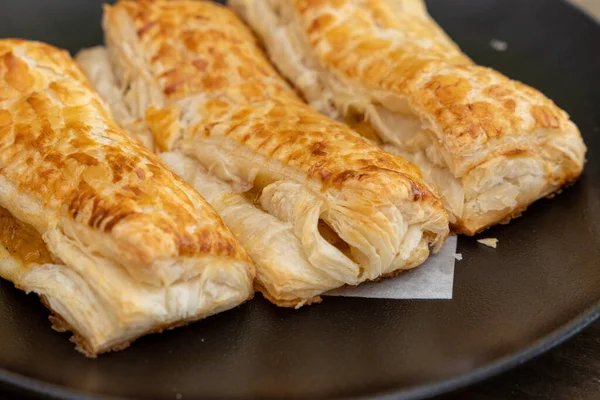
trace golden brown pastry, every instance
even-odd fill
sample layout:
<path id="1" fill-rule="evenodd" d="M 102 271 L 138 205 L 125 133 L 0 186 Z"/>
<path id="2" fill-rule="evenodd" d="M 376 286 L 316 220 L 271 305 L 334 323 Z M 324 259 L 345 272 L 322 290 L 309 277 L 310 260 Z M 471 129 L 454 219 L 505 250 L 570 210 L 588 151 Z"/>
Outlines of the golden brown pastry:
<path id="1" fill-rule="evenodd" d="M 424 185 L 416 168 L 401 158 L 384 152 L 366 141 L 347 127 L 316 112 L 302 102 L 271 67 L 249 31 L 230 10 L 209 2 L 185 1 L 122 1 L 105 8 L 104 26 L 108 51 L 98 48 L 80 54 L 78 60 L 112 107 L 129 111 L 126 121 L 145 121 L 138 135 L 149 132 L 157 150 L 172 168 L 196 188 L 218 211 L 257 265 L 256 285 L 268 299 L 281 306 L 299 306 L 320 300 L 319 295 L 333 288 L 390 275 L 421 264 L 429 255 L 430 247 L 440 248 L 448 233 L 447 216 L 436 194 Z"/>
<path id="2" fill-rule="evenodd" d="M 489 226 L 516 216 L 532 202 L 553 192 L 577 178 L 582 171 L 586 149 L 578 130 L 566 113 L 539 92 L 525 85 L 507 78 L 491 69 L 474 65 L 428 15 L 422 0 L 229 0 L 229 4 L 239 12 L 262 39 L 274 63 L 314 108 L 335 118 L 343 119 L 363 135 L 382 144 L 387 151 L 400 154 L 420 167 L 425 180 L 437 186 L 454 228 L 459 232 L 471 235 Z"/>
<path id="3" fill-rule="evenodd" d="M 55 329 L 73 331 L 77 348 L 88 356 L 123 348 L 139 336 L 184 324 L 233 307 L 251 297 L 254 268 L 248 256 L 217 214 L 198 193 L 168 169 L 156 156 L 131 139 L 110 118 L 101 99 L 90 87 L 84 75 L 66 52 L 42 43 L 19 40 L 0 40 L 0 276 L 11 281 L 20 289 L 37 293 L 53 313 Z"/>

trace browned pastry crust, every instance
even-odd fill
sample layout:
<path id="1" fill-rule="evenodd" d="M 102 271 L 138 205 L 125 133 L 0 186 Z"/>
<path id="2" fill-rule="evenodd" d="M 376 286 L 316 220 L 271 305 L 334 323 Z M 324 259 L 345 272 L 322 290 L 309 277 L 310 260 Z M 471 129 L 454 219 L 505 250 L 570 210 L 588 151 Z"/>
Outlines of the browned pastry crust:
<path id="1" fill-rule="evenodd" d="M 0 205 L 22 224 L 29 225 L 39 233 L 55 262 L 41 265 L 20 259 L 9 252 L 0 265 L 0 275 L 27 291 L 37 292 L 53 312 L 69 323 L 56 325 L 74 329 L 77 344 L 88 355 L 119 348 L 147 332 L 205 316 L 215 309 L 234 306 L 249 297 L 254 271 L 250 259 L 218 215 L 196 191 L 169 170 L 159 158 L 131 139 L 111 118 L 102 100 L 91 88 L 85 77 L 67 52 L 42 43 L 13 39 L 0 40 Z M 191 289 L 198 300 L 172 300 L 172 293 L 188 294 Z M 217 286 L 212 294 L 204 294 L 200 288 L 208 282 Z M 211 305 L 210 295 L 223 295 Z M 225 276 L 230 276 L 232 281 L 223 289 Z M 157 304 L 160 293 L 167 304 Z M 214 268 L 220 268 L 220 276 L 214 275 Z M 5 251 L 6 243 L 0 243 L 0 250 Z"/>
<path id="2" fill-rule="evenodd" d="M 0 158 L 3 180 L 13 185 L 16 197 L 25 192 L 30 201 L 44 206 L 44 219 L 34 220 L 32 224 L 42 232 L 54 225 L 74 224 L 76 230 L 103 239 L 97 243 L 106 249 L 115 260 L 125 261 L 130 273 L 154 284 L 164 279 L 165 269 L 157 267 L 162 259 L 208 254 L 247 260 L 247 255 L 237 243 L 214 210 L 196 192 L 164 166 L 156 156 L 128 138 L 106 113 L 98 97 L 89 86 L 86 79 L 66 52 L 42 43 L 17 40 L 2 40 L 0 44 Z M 22 211 L 5 196 L 0 203 L 15 215 L 21 215 Z"/>
<path id="3" fill-rule="evenodd" d="M 582 171 L 586 149 L 579 132 L 567 114 L 537 90 L 508 78 L 492 69 L 474 65 L 428 15 L 422 0 L 367 0 L 358 2 L 349 0 L 229 0 L 230 4 L 248 21 L 263 40 L 272 60 L 315 108 L 334 117 L 352 121 L 369 134 L 375 131 L 388 150 L 406 157 L 421 167 L 425 179 L 439 188 L 444 204 L 451 214 L 451 222 L 461 233 L 472 234 L 498 222 L 578 177 Z"/>
<path id="4" fill-rule="evenodd" d="M 498 216 L 498 220 L 475 230 L 468 230 L 465 226 L 457 224 L 451 224 L 451 229 L 453 233 L 471 236 L 478 234 L 488 229 L 497 224 L 507 225 L 515 219 L 521 217 L 528 207 L 529 203 L 520 207 L 508 211 L 502 219 Z M 552 199 L 556 196 L 563 193 L 563 190 L 573 185 L 578 180 L 573 178 L 573 180 L 565 182 L 562 186 L 557 189 L 546 196 L 547 199 Z"/>
<path id="5" fill-rule="evenodd" d="M 168 103 L 201 93 L 210 100 L 199 105 L 197 113 L 204 118 L 198 126 L 182 126 L 180 120 L 169 124 L 182 108 L 175 105 L 159 109 L 151 106 L 146 113 L 146 119 L 159 146 L 166 150 L 165 143 L 175 141 L 174 135 L 181 134 L 180 141 L 197 136 L 210 137 L 217 128 L 223 130 L 221 135 L 253 149 L 259 155 L 294 167 L 322 185 L 366 187 L 370 184 L 378 186 L 377 192 L 363 194 L 373 196 L 374 201 L 386 195 L 396 196 L 400 186 L 408 188 L 406 195 L 428 202 L 438 202 L 436 196 L 423 185 L 417 168 L 400 157 L 391 156 L 357 137 L 344 125 L 324 117 L 305 106 L 293 93 L 268 62 L 258 47 L 253 36 L 232 12 L 208 2 L 186 1 L 120 1 L 114 7 L 105 6 L 105 24 L 108 28 L 110 42 L 110 28 L 119 26 L 119 14 L 124 10 L 135 24 L 140 48 L 149 64 L 144 66 L 157 82 Z M 204 22 L 201 29 L 194 29 L 196 19 Z"/>
<path id="6" fill-rule="evenodd" d="M 418 169 L 401 157 L 387 153 L 365 140 L 345 125 L 319 114 L 302 102 L 268 62 L 250 31 L 227 9 L 209 2 L 191 1 L 142 1 L 119 1 L 105 8 L 104 25 L 107 50 L 97 49 L 78 57 L 97 87 L 104 85 L 93 60 L 104 60 L 107 70 L 121 90 L 106 90 L 107 102 L 129 121 L 143 121 L 136 136 L 170 159 L 170 166 L 194 185 L 208 198 L 249 251 L 258 266 L 257 282 L 269 298 L 277 304 L 295 306 L 313 301 L 322 293 L 345 283 L 355 284 L 401 269 L 417 266 L 427 258 L 430 246 L 438 250 L 448 234 L 447 216 L 436 193 L 423 182 Z M 246 192 L 255 208 L 237 197 L 233 191 Z M 332 242 L 326 244 L 321 229 L 332 232 Z M 257 224 L 255 234 L 249 234 L 247 222 Z M 281 236 L 267 232 L 264 226 L 272 226 Z"/>
<path id="7" fill-rule="evenodd" d="M 300 307 L 314 304 L 318 304 L 322 302 L 322 296 L 317 296 L 309 298 L 282 299 L 271 295 L 269 291 L 259 283 L 255 282 L 255 290 L 261 293 L 265 299 L 276 305 L 280 307 L 291 308 L 300 308 Z"/>

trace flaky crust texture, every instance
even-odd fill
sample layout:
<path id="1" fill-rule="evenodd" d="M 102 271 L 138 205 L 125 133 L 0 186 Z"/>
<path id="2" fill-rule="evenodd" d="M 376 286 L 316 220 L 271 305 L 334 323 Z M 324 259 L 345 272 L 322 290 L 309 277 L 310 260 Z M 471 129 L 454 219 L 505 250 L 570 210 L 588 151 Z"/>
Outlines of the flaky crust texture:
<path id="1" fill-rule="evenodd" d="M 192 1 L 120 1 L 114 7 L 105 6 L 105 29 L 110 33 L 111 27 L 122 23 L 121 13 L 125 12 L 132 19 L 147 62 L 144 68 L 159 84 L 167 103 L 181 101 L 184 97 L 202 96 L 210 100 L 199 102 L 198 114 L 203 116 L 203 121 L 197 125 L 182 126 L 177 107 L 165 107 L 145 114 L 149 124 L 161 124 L 159 129 L 153 129 L 157 136 L 158 147 L 167 148 L 166 142 L 175 142 L 174 136 L 199 135 L 210 137 L 214 128 L 222 135 L 248 147 L 270 160 L 276 160 L 301 172 L 325 189 L 333 186 L 340 190 L 378 187 L 378 191 L 364 192 L 375 203 L 393 200 L 425 201 L 439 208 L 439 197 L 423 183 L 418 169 L 403 159 L 385 152 L 361 138 L 345 125 L 336 122 L 314 111 L 299 100 L 268 62 L 251 33 L 231 11 L 210 2 Z M 400 192 L 405 198 L 397 198 Z"/>
<path id="2" fill-rule="evenodd" d="M 262 294 L 265 299 L 276 305 L 280 307 L 289 308 L 298 308 L 314 304 L 318 304 L 322 302 L 322 296 L 317 296 L 306 299 L 298 298 L 287 300 L 282 299 L 274 296 L 270 294 L 268 290 L 261 285 L 257 283 L 254 284 L 254 289 Z"/>
<path id="3" fill-rule="evenodd" d="M 162 274 L 153 270 L 153 264 L 162 260 L 210 254 L 246 260 L 247 256 L 217 214 L 196 192 L 171 172 L 157 157 L 129 138 L 111 119 L 98 96 L 90 88 L 84 76 L 66 52 L 45 44 L 20 40 L 1 40 L 0 45 L 0 169 L 3 182 L 14 189 L 14 193 L 0 193 L 0 204 L 38 229 L 42 234 L 47 230 L 72 225 L 74 232 L 91 232 L 102 240 L 94 245 L 109 248 L 113 259 L 144 271 L 150 282 Z M 18 202 L 24 198 L 37 210 L 22 210 Z"/>
<path id="4" fill-rule="evenodd" d="M 486 159 L 508 152 L 525 150 L 528 135 L 544 130 L 579 135 L 576 126 L 569 121 L 569 116 L 540 92 L 524 84 L 511 80 L 492 69 L 474 65 L 428 15 L 422 0 L 364 0 L 360 2 L 349 0 L 267 0 L 277 8 L 293 8 L 297 19 L 294 23 L 302 31 L 323 69 L 357 98 L 374 94 L 381 99 L 396 95 L 405 101 L 409 110 L 402 106 L 400 112 L 414 113 L 435 132 L 452 161 L 450 166 L 455 175 L 460 176 Z M 231 3 L 252 7 L 252 0 L 235 0 Z M 565 181 L 571 180 L 581 169 L 570 171 Z"/>
<path id="5" fill-rule="evenodd" d="M 137 337 L 130 338 L 129 340 L 122 342 L 109 348 L 103 349 L 101 353 L 97 353 L 90 344 L 86 337 L 82 335 L 75 329 L 59 314 L 54 311 L 45 297 L 40 295 L 40 300 L 50 313 L 48 318 L 52 325 L 52 329 L 60 333 L 69 332 L 73 334 L 69 340 L 75 344 L 76 350 L 89 358 L 97 358 L 98 355 L 113 352 L 121 351 L 130 347 L 132 343 L 140 337 L 147 334 L 160 334 L 167 330 L 170 330 L 189 325 L 198 321 L 194 320 L 177 321 L 172 323 L 156 325 L 149 330 L 141 334 Z M 244 302 L 252 300 L 255 294 L 251 294 Z"/>
<path id="6" fill-rule="evenodd" d="M 257 48 L 256 39 L 235 14 L 226 8 L 208 1 L 182 1 L 148 0 L 133 1 L 123 0 L 114 5 L 104 7 L 105 29 L 110 31 L 111 26 L 118 25 L 124 22 L 119 14 L 124 12 L 134 21 L 137 39 L 141 42 L 143 53 L 141 60 L 146 63 L 136 66 L 148 68 L 147 72 L 157 79 L 167 99 L 172 100 L 199 93 L 212 93 L 236 86 L 248 84 L 249 79 L 258 83 L 268 82 L 288 88 L 268 61 Z"/>
<path id="7" fill-rule="evenodd" d="M 538 91 L 524 84 L 514 81 L 491 69 L 474 65 L 428 15 L 423 0 L 263 0 L 229 0 L 229 4 L 248 22 L 261 37 L 273 61 L 303 95 L 312 107 L 335 118 L 343 119 L 360 133 L 382 145 L 386 150 L 405 157 L 419 166 L 425 181 L 437 187 L 452 224 L 458 232 L 473 234 L 508 217 L 577 178 L 583 170 L 586 149 L 578 129 L 566 113 Z"/>

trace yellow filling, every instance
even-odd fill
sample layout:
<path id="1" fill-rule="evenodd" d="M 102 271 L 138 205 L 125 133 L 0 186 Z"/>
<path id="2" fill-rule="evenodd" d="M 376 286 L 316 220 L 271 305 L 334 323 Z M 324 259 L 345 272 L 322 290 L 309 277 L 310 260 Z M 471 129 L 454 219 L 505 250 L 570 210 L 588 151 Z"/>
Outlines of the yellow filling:
<path id="1" fill-rule="evenodd" d="M 11 256 L 19 260 L 23 265 L 53 263 L 51 255 L 42 239 L 41 235 L 32 227 L 19 221 L 6 209 L 0 207 L 0 243 Z"/>

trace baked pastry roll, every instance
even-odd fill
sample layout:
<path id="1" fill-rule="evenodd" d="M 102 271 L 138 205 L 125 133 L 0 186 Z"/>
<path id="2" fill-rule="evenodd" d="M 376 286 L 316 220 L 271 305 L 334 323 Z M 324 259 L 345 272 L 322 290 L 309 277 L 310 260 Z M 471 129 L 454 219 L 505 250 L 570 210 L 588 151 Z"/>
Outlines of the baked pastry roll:
<path id="1" fill-rule="evenodd" d="M 382 145 L 388 151 L 400 154 L 420 167 L 425 180 L 437 187 L 456 231 L 471 235 L 489 226 L 516 216 L 535 200 L 550 194 L 577 178 L 582 171 L 586 149 L 578 130 L 567 114 L 539 92 L 523 84 L 509 79 L 494 70 L 476 65 L 462 53 L 427 13 L 422 0 L 314 0 L 229 0 L 229 4 L 239 12 L 263 40 L 273 62 L 314 108 L 332 117 L 344 120 L 359 132 Z"/>
<path id="2" fill-rule="evenodd" d="M 123 348 L 139 336 L 184 324 L 233 307 L 251 297 L 254 268 L 248 256 L 218 215 L 196 191 L 169 170 L 159 158 L 128 137 L 105 110 L 102 100 L 90 87 L 84 75 L 66 52 L 42 43 L 19 40 L 0 40 L 0 275 L 25 291 L 37 293 L 52 312 L 55 329 L 72 331 L 77 348 L 88 356 Z"/>
<path id="3" fill-rule="evenodd" d="M 384 152 L 343 125 L 316 112 L 301 101 L 269 64 L 251 33 L 230 10 L 209 2 L 183 1 L 123 1 L 105 8 L 104 25 L 108 50 L 93 49 L 77 57 L 98 88 L 116 86 L 120 89 L 102 90 L 112 108 L 126 107 L 131 116 L 125 119 L 144 121 L 157 149 L 172 168 L 196 188 L 218 211 L 257 265 L 256 287 L 271 301 L 282 306 L 299 306 L 320 300 L 319 295 L 331 289 L 394 274 L 421 264 L 429 256 L 430 246 L 438 250 L 448 234 L 447 216 L 436 194 L 423 183 L 416 168 L 401 158 Z"/>

